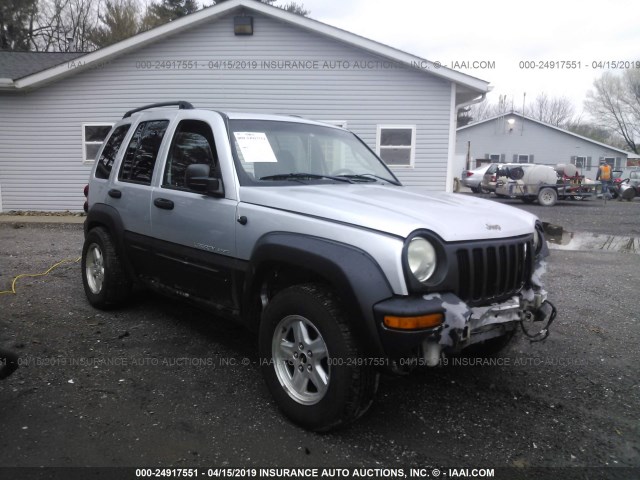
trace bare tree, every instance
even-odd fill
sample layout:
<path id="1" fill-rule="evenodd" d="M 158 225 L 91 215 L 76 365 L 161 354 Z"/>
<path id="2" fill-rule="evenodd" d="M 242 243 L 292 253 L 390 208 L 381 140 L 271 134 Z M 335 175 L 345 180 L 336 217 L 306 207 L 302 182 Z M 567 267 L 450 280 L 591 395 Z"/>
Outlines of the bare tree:
<path id="1" fill-rule="evenodd" d="M 570 99 L 566 97 L 550 97 L 545 92 L 541 92 L 532 103 L 526 107 L 525 114 L 535 119 L 554 126 L 564 128 L 571 122 L 575 115 L 575 108 Z"/>
<path id="2" fill-rule="evenodd" d="M 89 40 L 89 32 L 94 29 L 98 20 L 97 13 L 97 5 L 99 0 L 40 0 L 37 18 L 33 22 L 30 41 L 32 50 L 41 51 L 56 51 L 60 52 L 73 51 L 85 52 L 95 50 L 95 45 Z"/>
<path id="3" fill-rule="evenodd" d="M 307 16 L 311 13 L 309 10 L 305 9 L 303 4 L 299 4 L 295 2 L 290 2 L 280 7 L 281 8 L 292 13 L 294 13 L 303 16 Z"/>
<path id="4" fill-rule="evenodd" d="M 37 14 L 37 4 L 36 0 L 2 0 L 0 3 L 0 50 L 26 50 L 29 48 L 30 36 L 30 27 L 34 18 Z"/>
<path id="5" fill-rule="evenodd" d="M 627 148 L 635 153 L 639 153 L 639 146 L 635 140 L 640 137 L 640 71 L 634 70 L 627 70 L 619 76 L 607 71 L 599 78 L 594 81 L 594 89 L 588 93 L 585 107 L 594 119 L 597 125 L 611 132 L 615 132 L 622 137 Z"/>
<path id="6" fill-rule="evenodd" d="M 159 26 L 165 24 L 189 14 L 196 12 L 199 8 L 198 3 L 194 0 L 160 0 L 157 2 L 152 2 L 149 6 L 149 14 L 146 22 L 153 27 Z"/>
<path id="7" fill-rule="evenodd" d="M 512 111 L 511 107 L 506 95 L 500 95 L 497 103 L 492 103 L 485 99 L 484 101 L 473 105 L 467 109 L 466 108 L 464 114 L 459 115 L 459 119 L 461 119 L 467 123 L 480 121 L 495 117 Z M 458 127 L 463 126 L 459 122 Z"/>
<path id="8" fill-rule="evenodd" d="M 303 4 L 291 1 L 284 5 L 273 5 L 278 0 L 257 0 L 257 1 L 278 7 L 290 12 L 303 16 L 307 16 L 311 13 L 309 10 L 305 9 Z M 222 3 L 228 0 L 213 0 L 213 2 L 210 6 Z"/>
<path id="9" fill-rule="evenodd" d="M 136 0 L 106 0 L 98 14 L 100 24 L 90 31 L 89 36 L 91 41 L 98 47 L 104 47 L 128 38 L 138 33 L 142 30 L 142 17 L 139 12 L 140 6 Z"/>

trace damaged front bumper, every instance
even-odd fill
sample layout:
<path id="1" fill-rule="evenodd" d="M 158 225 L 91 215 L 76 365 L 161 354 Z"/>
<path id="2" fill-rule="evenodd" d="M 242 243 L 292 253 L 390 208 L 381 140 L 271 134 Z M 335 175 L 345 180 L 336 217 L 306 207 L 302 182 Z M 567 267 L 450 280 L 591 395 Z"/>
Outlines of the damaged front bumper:
<path id="1" fill-rule="evenodd" d="M 438 364 L 442 353 L 457 353 L 472 345 L 508 335 L 517 328 L 522 328 L 525 335 L 532 341 L 544 340 L 549 335 L 549 328 L 556 315 L 556 309 L 547 299 L 547 292 L 543 287 L 542 278 L 547 268 L 548 249 L 544 241 L 534 261 L 533 269 L 527 285 L 515 294 L 505 299 L 479 306 L 470 306 L 452 292 L 434 293 L 392 298 L 376 304 L 373 308 L 379 335 L 386 354 L 391 358 L 420 357 L 427 366 L 434 366 Z M 395 317 L 424 318 L 440 314 L 440 322 L 432 327 L 400 330 L 388 327 L 387 317 Z"/>
<path id="2" fill-rule="evenodd" d="M 458 353 L 469 346 L 507 335 L 520 327 L 531 341 L 546 339 L 549 332 L 549 326 L 555 317 L 555 308 L 547 299 L 547 292 L 542 288 L 541 277 L 546 267 L 546 262 L 539 262 L 531 280 L 531 285 L 505 300 L 487 305 L 470 307 L 453 293 L 433 293 L 425 295 L 390 299 L 376 305 L 374 309 L 380 337 L 387 355 L 392 358 L 420 357 L 427 366 L 436 366 L 442 353 Z M 384 317 L 390 315 L 405 316 L 438 314 L 442 314 L 442 323 L 438 326 L 426 329 L 410 331 L 400 331 L 384 326 Z"/>
<path id="3" fill-rule="evenodd" d="M 441 352 L 457 353 L 469 346 L 505 335 L 524 324 L 529 325 L 525 331 L 529 337 L 537 339 L 548 334 L 548 325 L 556 311 L 547 299 L 546 291 L 541 290 L 534 293 L 531 300 L 525 299 L 523 295 L 514 296 L 505 301 L 482 307 L 470 307 L 452 293 L 431 294 L 416 298 L 401 300 L 393 299 L 377 304 L 375 310 L 379 319 L 379 333 L 386 352 L 390 357 L 403 357 L 409 355 L 418 355 L 424 358 L 426 365 L 437 365 Z M 443 313 L 443 321 L 441 325 L 427 329 L 412 331 L 400 331 L 384 327 L 382 319 L 385 314 L 402 315 L 418 314 Z M 545 326 L 536 329 L 534 323 Z M 532 330 L 539 330 L 536 334 L 528 333 Z M 410 302 L 414 308 L 408 308 Z"/>

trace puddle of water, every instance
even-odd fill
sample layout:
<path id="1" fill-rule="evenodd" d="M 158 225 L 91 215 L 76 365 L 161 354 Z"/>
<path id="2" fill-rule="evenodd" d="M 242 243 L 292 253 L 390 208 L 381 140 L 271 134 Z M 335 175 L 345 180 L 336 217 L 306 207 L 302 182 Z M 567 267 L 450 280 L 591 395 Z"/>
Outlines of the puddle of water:
<path id="1" fill-rule="evenodd" d="M 597 234 L 586 232 L 565 232 L 560 235 L 547 235 L 548 245 L 550 249 L 560 250 L 589 251 L 597 250 L 618 252 L 640 254 L 640 238 L 602 234 Z"/>

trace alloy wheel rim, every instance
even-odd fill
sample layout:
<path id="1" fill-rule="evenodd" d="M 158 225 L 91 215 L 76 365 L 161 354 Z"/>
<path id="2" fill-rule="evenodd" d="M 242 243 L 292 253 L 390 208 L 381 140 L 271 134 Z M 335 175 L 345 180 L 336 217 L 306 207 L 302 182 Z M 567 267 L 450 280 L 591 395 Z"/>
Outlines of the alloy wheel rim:
<path id="1" fill-rule="evenodd" d="M 104 260 L 101 250 L 97 244 L 91 244 L 88 250 L 85 269 L 87 281 L 89 288 L 93 294 L 98 294 L 101 292 L 104 280 Z"/>
<path id="2" fill-rule="evenodd" d="M 312 405 L 318 403 L 325 395 L 329 387 L 330 377 L 329 352 L 326 343 L 318 330 L 307 318 L 297 315 L 290 315 L 281 320 L 274 331 L 272 342 L 272 354 L 275 372 L 280 383 L 289 396 L 298 403 L 305 405 Z"/>

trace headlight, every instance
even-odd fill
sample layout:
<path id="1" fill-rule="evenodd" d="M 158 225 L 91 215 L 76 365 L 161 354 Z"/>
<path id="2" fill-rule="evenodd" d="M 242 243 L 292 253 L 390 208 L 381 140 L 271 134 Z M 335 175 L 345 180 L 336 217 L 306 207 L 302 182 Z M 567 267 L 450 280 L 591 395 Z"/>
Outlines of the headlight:
<path id="1" fill-rule="evenodd" d="M 533 240 L 533 244 L 534 254 L 537 254 L 536 255 L 540 252 L 542 245 L 542 237 L 540 232 L 537 227 L 534 232 Z"/>
<path id="2" fill-rule="evenodd" d="M 432 276 L 436 268 L 436 252 L 432 244 L 422 237 L 415 237 L 410 241 L 407 252 L 407 258 L 409 267 L 412 273 L 419 282 L 424 282 Z"/>

